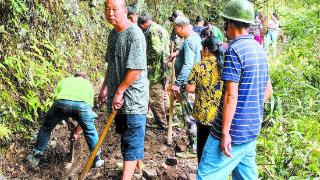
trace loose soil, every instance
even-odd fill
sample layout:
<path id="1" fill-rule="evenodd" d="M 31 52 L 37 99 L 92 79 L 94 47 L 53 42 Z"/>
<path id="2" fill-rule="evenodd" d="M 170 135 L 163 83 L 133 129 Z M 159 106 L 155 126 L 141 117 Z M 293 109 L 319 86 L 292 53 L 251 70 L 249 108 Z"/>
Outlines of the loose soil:
<path id="1" fill-rule="evenodd" d="M 0 180 L 2 175 L 9 179 L 78 179 L 89 156 L 87 145 L 83 136 L 76 142 L 75 147 L 74 161 L 72 166 L 68 171 L 65 167 L 68 158 L 69 146 L 69 133 L 67 126 L 62 124 L 57 126 L 52 133 L 48 148 L 41 161 L 39 167 L 33 168 L 26 162 L 26 157 L 31 150 L 35 141 L 35 137 L 28 143 L 22 143 L 18 136 L 16 140 L 5 153 L 0 155 Z M 145 142 L 145 169 L 142 177 L 136 176 L 133 179 L 195 179 L 195 175 L 197 166 L 197 158 L 187 158 L 183 159 L 175 156 L 177 148 L 175 144 L 187 143 L 186 131 L 182 128 L 174 128 L 174 142 L 172 146 L 166 145 L 167 131 L 165 130 L 147 127 Z M 111 129 L 108 133 L 102 148 L 104 157 L 106 161 L 105 165 L 100 168 L 92 168 L 87 175 L 87 179 L 120 179 L 121 175 L 121 169 L 116 165 L 122 161 L 120 149 L 120 137 L 115 132 L 113 125 Z M 98 118 L 95 124 L 99 133 L 101 132 L 104 126 L 106 115 L 102 112 L 98 112 Z M 178 164 L 171 166 L 166 160 L 171 158 L 176 159 Z"/>

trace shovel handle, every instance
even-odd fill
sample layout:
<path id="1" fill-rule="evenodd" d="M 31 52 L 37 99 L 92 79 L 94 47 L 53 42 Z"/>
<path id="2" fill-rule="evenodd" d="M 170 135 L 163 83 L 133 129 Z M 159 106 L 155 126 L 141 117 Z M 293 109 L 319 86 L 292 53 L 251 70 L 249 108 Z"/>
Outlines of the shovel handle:
<path id="1" fill-rule="evenodd" d="M 91 167 L 95 157 L 96 157 L 97 153 L 105 138 L 105 137 L 113 122 L 116 114 L 117 113 L 116 111 L 112 111 L 111 115 L 109 115 L 104 128 L 95 147 L 90 156 L 85 166 L 84 170 L 83 170 L 79 179 L 82 180 L 84 179 L 87 173 Z"/>
<path id="2" fill-rule="evenodd" d="M 172 145 L 172 141 L 173 125 L 173 117 L 174 99 L 174 95 L 172 91 L 173 90 L 168 91 L 171 93 L 169 94 L 170 102 L 169 117 L 168 126 L 167 143 L 168 145 Z M 175 61 L 174 59 L 172 62 L 173 66 L 172 64 L 171 81 L 172 85 L 173 84 L 175 80 L 175 71 L 174 67 Z M 171 53 L 175 52 L 174 51 L 174 43 L 172 40 L 171 45 Z"/>

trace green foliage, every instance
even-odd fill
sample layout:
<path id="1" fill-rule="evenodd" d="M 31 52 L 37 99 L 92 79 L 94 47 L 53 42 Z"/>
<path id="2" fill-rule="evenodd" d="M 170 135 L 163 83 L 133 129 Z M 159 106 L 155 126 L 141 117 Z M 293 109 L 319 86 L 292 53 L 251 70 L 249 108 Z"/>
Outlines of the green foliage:
<path id="1" fill-rule="evenodd" d="M 103 10 L 103 5 L 94 8 L 90 7 L 88 2 L 80 2 L 71 0 L 65 1 L 41 1 L 9 0 L 1 3 L 1 9 L 5 9 L 4 13 L 0 13 L 0 19 L 3 23 L 0 27 L 0 103 L 0 144 L 6 144 L 12 134 L 17 132 L 30 133 L 30 129 L 41 121 L 52 102 L 54 88 L 58 80 L 77 71 L 83 70 L 87 71 L 90 76 L 96 80 L 99 75 L 99 67 L 103 68 L 104 53 L 106 46 L 106 34 Z"/>
<path id="2" fill-rule="evenodd" d="M 9 128 L 2 124 L 0 124 L 0 139 L 10 139 L 10 136 L 11 132 Z"/>
<path id="3" fill-rule="evenodd" d="M 97 0 L 92 1 L 60 0 L 52 1 L 0 0 L 0 141 L 1 145 L 7 143 L 13 133 L 28 133 L 40 122 L 52 102 L 53 92 L 56 82 L 65 76 L 80 70 L 87 70 L 92 80 L 99 80 L 104 71 L 98 68 L 103 68 L 103 62 L 106 46 L 106 35 L 111 26 L 105 23 L 103 1 Z M 279 13 L 281 22 L 287 38 L 278 57 L 274 59 L 270 59 L 271 71 L 274 93 L 270 101 L 266 106 L 266 118 L 262 125 L 262 131 L 258 141 L 258 165 L 261 179 L 311 179 L 320 175 L 320 65 L 318 61 L 320 57 L 320 11 L 319 0 L 282 0 L 251 0 L 258 8 L 270 13 L 274 11 Z M 132 0 L 128 3 L 138 3 L 140 10 L 151 13 L 157 22 L 169 28 L 170 24 L 168 18 L 173 10 L 180 9 L 193 21 L 198 14 L 221 26 L 221 19 L 219 15 L 227 1 L 223 0 L 210 1 L 206 0 L 179 0 L 175 1 L 161 0 Z"/>
<path id="4" fill-rule="evenodd" d="M 170 26 L 168 19 L 171 15 L 174 10 L 181 10 L 187 15 L 190 20 L 194 22 L 197 16 L 201 16 L 213 22 L 218 23 L 222 21 L 219 17 L 219 14 L 222 10 L 227 1 L 223 0 L 215 0 L 214 2 L 207 0 L 180 0 L 176 1 L 164 0 L 132 0 L 128 3 L 137 3 L 139 8 L 140 12 L 144 11 L 148 12 L 152 14 L 155 21 L 168 27 Z"/>
<path id="5" fill-rule="evenodd" d="M 273 97 L 266 108 L 267 117 L 263 125 L 262 134 L 259 140 L 258 148 L 259 152 L 258 161 L 261 165 L 260 175 L 263 179 L 270 177 L 270 173 L 277 179 L 304 179 L 318 177 L 320 176 L 320 90 L 319 55 L 319 51 L 320 25 L 320 21 L 318 15 L 319 4 L 314 4 L 307 8 L 302 1 L 296 1 L 289 5 L 279 7 L 281 13 L 283 28 L 287 37 L 287 41 L 279 56 L 274 59 L 270 59 L 271 69 L 271 79 L 273 83 L 274 93 Z M 295 11 L 291 11 L 294 6 Z M 268 167 L 268 171 L 264 168 Z"/>

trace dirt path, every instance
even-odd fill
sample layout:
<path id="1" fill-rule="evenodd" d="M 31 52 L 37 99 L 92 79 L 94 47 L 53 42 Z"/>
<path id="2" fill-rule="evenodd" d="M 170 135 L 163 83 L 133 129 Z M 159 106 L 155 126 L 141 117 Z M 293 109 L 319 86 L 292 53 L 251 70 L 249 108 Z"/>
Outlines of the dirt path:
<path id="1" fill-rule="evenodd" d="M 68 139 L 69 135 L 66 125 L 59 125 L 53 132 L 51 140 L 47 151 L 46 151 L 39 167 L 35 169 L 29 166 L 25 159 L 27 155 L 30 151 L 35 140 L 34 138 L 29 145 L 25 145 L 17 139 L 10 147 L 8 151 L 0 157 L 0 176 L 2 174 L 9 179 L 78 179 L 78 178 L 89 155 L 88 149 L 83 135 L 75 146 L 75 157 L 73 165 L 69 171 L 65 169 L 67 158 L 69 143 Z M 166 145 L 166 131 L 153 128 L 147 128 L 145 146 L 145 157 L 144 162 L 146 167 L 142 177 L 135 176 L 135 179 L 195 179 L 197 160 L 196 158 L 188 158 L 184 159 L 175 157 L 176 142 L 185 142 L 186 135 L 183 129 L 174 128 L 174 144 L 170 147 Z M 117 167 L 117 163 L 122 162 L 120 150 L 120 142 L 119 135 L 115 133 L 113 126 L 107 136 L 105 142 L 102 147 L 103 151 L 103 155 L 107 162 L 103 167 L 95 169 L 91 169 L 88 174 L 88 179 L 119 179 L 122 171 Z M 100 133 L 104 125 L 105 114 L 98 112 L 99 117 L 95 124 Z M 173 166 L 166 160 L 172 158 L 177 160 L 177 164 Z"/>

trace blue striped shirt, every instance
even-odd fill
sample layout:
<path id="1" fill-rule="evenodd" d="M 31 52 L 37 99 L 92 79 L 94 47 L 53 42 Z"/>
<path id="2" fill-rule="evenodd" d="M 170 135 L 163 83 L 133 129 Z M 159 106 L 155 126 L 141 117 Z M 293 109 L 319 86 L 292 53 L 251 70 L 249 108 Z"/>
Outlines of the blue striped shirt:
<path id="1" fill-rule="evenodd" d="M 238 100 L 235 114 L 233 118 L 230 130 L 230 134 L 233 144 L 240 144 L 249 142 L 255 140 L 259 134 L 263 118 L 264 98 L 267 82 L 269 79 L 267 56 L 262 47 L 255 41 L 251 35 L 244 35 L 237 38 L 230 44 L 226 54 L 223 71 L 222 80 L 235 82 L 239 84 L 238 89 Z M 213 136 L 220 139 L 222 134 L 222 115 L 219 111 L 219 116 L 216 121 L 213 122 L 211 132 Z"/>

